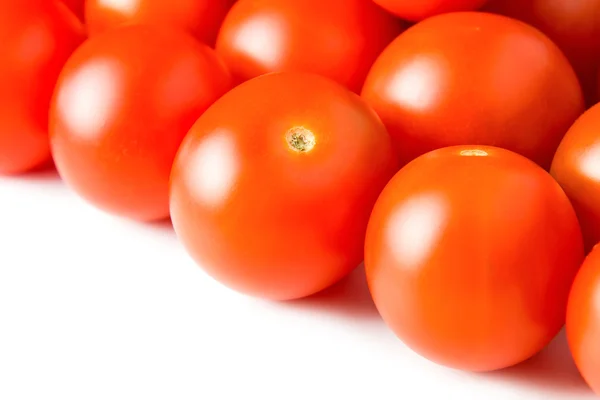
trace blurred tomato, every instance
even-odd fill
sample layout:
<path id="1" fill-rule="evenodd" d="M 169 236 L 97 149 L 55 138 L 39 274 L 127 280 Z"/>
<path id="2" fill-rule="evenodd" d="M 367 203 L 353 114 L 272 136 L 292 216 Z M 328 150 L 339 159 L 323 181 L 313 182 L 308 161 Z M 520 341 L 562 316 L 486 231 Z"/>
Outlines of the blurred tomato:
<path id="1" fill-rule="evenodd" d="M 402 161 L 407 162 L 428 151 L 445 146 L 464 144 L 477 144 L 492 145 L 515 151 L 535 161 L 545 168 L 549 168 L 553 155 L 563 136 L 573 122 L 584 110 L 582 92 L 576 76 L 563 54 L 548 38 L 526 24 L 501 16 L 475 12 L 466 12 L 441 15 L 421 22 L 400 35 L 383 53 L 376 62 L 366 81 L 362 95 L 375 109 L 382 118 L 396 143 Z"/>
<path id="2" fill-rule="evenodd" d="M 419 21 L 432 16 L 444 13 L 463 11 L 472 11 L 477 9 L 484 5 L 487 0 L 398 0 L 373 0 L 374 2 L 390 12 L 404 19 L 411 21 Z"/>
<path id="3" fill-rule="evenodd" d="M 85 18 L 84 17 L 84 4 L 85 0 L 60 0 L 64 3 L 81 19 Z"/>
<path id="4" fill-rule="evenodd" d="M 336 83 L 320 76 L 302 73 L 282 73 L 263 76 L 244 83 L 221 98 L 200 118 L 184 141 L 173 168 L 171 184 L 171 216 L 177 234 L 194 259 L 213 277 L 231 288 L 250 295 L 279 300 L 292 299 L 310 295 L 332 285 L 362 262 L 365 230 L 371 209 L 381 190 L 397 169 L 390 138 L 378 117 L 358 96 Z"/>
<path id="5" fill-rule="evenodd" d="M 396 175 L 384 190 L 376 204 L 368 227 L 365 250 L 365 264 L 369 286 L 376 305 L 386 322 L 405 343 L 417 352 L 435 362 L 458 369 L 481 371 L 500 369 L 524 361 L 545 347 L 564 325 L 569 288 L 583 259 L 583 243 L 576 216 L 565 194 L 549 174 L 527 159 L 504 149 L 481 146 L 459 146 L 436 150 L 411 162 Z"/>
<path id="6" fill-rule="evenodd" d="M 224 58 L 239 82 L 270 72 L 295 70 L 316 73 L 333 79 L 355 91 L 359 91 L 372 64 L 379 54 L 401 31 L 400 23 L 378 7 L 370 0 L 239 0 L 225 19 L 217 41 L 217 50 Z"/>
<path id="7" fill-rule="evenodd" d="M 50 128 L 52 148 L 57 169 L 68 185 L 83 197 L 98 207 L 113 213 L 141 220 L 159 219 L 169 216 L 168 185 L 171 166 L 181 141 L 189 129 L 206 108 L 230 88 L 231 80 L 227 70 L 214 51 L 182 31 L 140 25 L 123 28 L 93 37 L 81 46 L 67 63 L 59 79 L 51 110 Z"/>

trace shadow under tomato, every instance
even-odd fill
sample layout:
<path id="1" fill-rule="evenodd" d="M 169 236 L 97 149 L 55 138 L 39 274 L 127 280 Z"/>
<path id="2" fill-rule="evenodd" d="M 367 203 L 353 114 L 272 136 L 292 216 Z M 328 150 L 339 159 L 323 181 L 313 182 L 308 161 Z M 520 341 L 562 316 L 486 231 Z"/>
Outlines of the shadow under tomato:
<path id="1" fill-rule="evenodd" d="M 36 183 L 41 182 L 56 182 L 61 180 L 60 176 L 54 164 L 51 160 L 29 171 L 17 174 L 5 176 L 2 178 Z"/>

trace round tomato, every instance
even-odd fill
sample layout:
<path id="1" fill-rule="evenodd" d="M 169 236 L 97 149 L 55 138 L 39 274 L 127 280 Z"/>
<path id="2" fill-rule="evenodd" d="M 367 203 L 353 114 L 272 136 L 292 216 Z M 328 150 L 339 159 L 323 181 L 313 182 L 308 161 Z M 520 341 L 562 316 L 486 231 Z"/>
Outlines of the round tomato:
<path id="1" fill-rule="evenodd" d="M 313 74 L 289 72 L 265 75 L 242 84 L 221 98 L 198 120 L 184 141 L 174 163 L 171 181 L 171 217 L 177 234 L 194 259 L 214 278 L 237 291 L 263 298 L 285 300 L 308 296 L 335 283 L 357 266 L 363 260 L 363 242 L 370 211 L 379 193 L 398 167 L 389 136 L 376 114 L 356 95 L 335 82 Z"/>
<path id="2" fill-rule="evenodd" d="M 476 371 L 496 370 L 524 361 L 545 347 L 563 326 L 570 286 L 584 257 L 582 239 L 576 215 L 566 195 L 548 173 L 528 159 L 503 149 L 483 146 L 454 146 L 431 152 L 416 159 L 396 174 L 377 201 L 367 231 L 365 250 L 365 264 L 369 286 L 376 305 L 385 321 L 404 342 L 417 352 L 435 362 L 455 368 Z"/>
<path id="3" fill-rule="evenodd" d="M 566 327 L 568 340 L 572 355 L 583 377 L 595 392 L 600 396 L 600 284 L 600 247 L 596 247 L 588 256 L 581 268 L 572 287 L 568 305 Z"/>
<path id="4" fill-rule="evenodd" d="M 84 17 L 84 1 L 86 0 L 61 0 L 81 19 L 85 18 Z"/>
<path id="5" fill-rule="evenodd" d="M 600 0 L 492 0 L 486 10 L 513 17 L 533 25 L 549 36 L 564 52 L 568 57 L 578 74 L 590 106 L 598 99 L 597 92 L 597 75 L 600 64 Z"/>
<path id="6" fill-rule="evenodd" d="M 44 163 L 50 159 L 48 136 L 48 109 L 55 84 L 61 69 L 70 55 L 84 39 L 83 27 L 63 4 L 56 1 L 40 0 L 0 1 L 0 174 L 11 174 L 24 172 Z"/>
<path id="7" fill-rule="evenodd" d="M 569 197 L 579 217 L 588 251 L 600 241 L 600 103 L 589 110 L 581 116 L 566 134 L 557 151 L 550 172 L 561 185 Z"/>
<path id="8" fill-rule="evenodd" d="M 69 60 L 60 76 L 50 112 L 50 132 L 52 149 L 57 169 L 67 184 L 83 197 L 101 209 L 120 215 L 141 220 L 160 219 L 169 216 L 168 184 L 172 162 L 183 138 L 195 121 L 213 102 L 230 88 L 231 79 L 224 65 L 213 50 L 197 41 L 182 31 L 139 25 L 119 29 L 92 38 L 82 45 Z"/>
<path id="9" fill-rule="evenodd" d="M 485 4 L 487 0 L 398 0 L 372 0 L 377 4 L 394 14 L 404 19 L 412 21 L 419 21 L 432 16 L 445 13 L 463 11 L 470 11 L 478 9 Z"/>
<path id="10" fill-rule="evenodd" d="M 209 45 L 214 45 L 219 28 L 226 14 L 235 0 L 171 0 L 167 1 L 147 0 L 114 0 L 110 1 L 102 0 L 87 0 L 85 8 L 86 20 L 90 34 L 93 35 L 124 24 L 142 23 L 165 24 L 185 29 L 192 33 L 196 38 Z"/>
<path id="11" fill-rule="evenodd" d="M 300 71 L 316 73 L 333 79 L 355 91 L 359 91 L 372 64 L 380 53 L 401 31 L 401 24 L 369 0 L 239 0 L 223 23 L 216 45 L 217 50 L 224 58 L 239 82 L 271 72 L 282 71 Z"/>
<path id="12" fill-rule="evenodd" d="M 503 16 L 474 12 L 464 12 L 433 17 L 414 26 L 399 36 L 383 53 L 376 62 L 366 81 L 362 95 L 375 109 L 382 118 L 395 142 L 402 161 L 407 162 L 422 154 L 437 148 L 453 145 L 470 144 L 493 145 L 517 152 L 535 161 L 545 168 L 549 168 L 553 155 L 563 136 L 573 122 L 584 110 L 583 96 L 576 75 L 561 51 L 546 37 L 535 29 L 521 22 Z"/>

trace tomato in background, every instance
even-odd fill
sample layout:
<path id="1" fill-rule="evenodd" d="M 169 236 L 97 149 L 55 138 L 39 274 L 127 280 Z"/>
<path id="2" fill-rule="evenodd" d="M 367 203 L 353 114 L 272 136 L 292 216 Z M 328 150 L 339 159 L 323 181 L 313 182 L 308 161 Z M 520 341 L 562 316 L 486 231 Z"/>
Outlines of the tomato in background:
<path id="1" fill-rule="evenodd" d="M 316 73 L 335 80 L 354 91 L 359 91 L 372 64 L 381 51 L 402 31 L 400 22 L 379 8 L 370 0 L 239 0 L 225 19 L 217 41 L 216 49 L 224 58 L 239 83 L 270 72 L 289 71 L 300 71 Z"/>
<path id="2" fill-rule="evenodd" d="M 83 20 L 84 16 L 84 6 L 85 0 L 60 0 L 64 3 L 81 19 Z"/>
<path id="3" fill-rule="evenodd" d="M 452 12 L 467 11 L 477 10 L 485 4 L 487 0 L 398 0 L 373 0 L 374 2 L 393 14 L 410 21 L 419 21 L 435 15 Z"/>
<path id="4" fill-rule="evenodd" d="M 582 238 L 575 213 L 566 195 L 548 173 L 528 159 L 503 149 L 483 146 L 458 146 L 436 150 L 418 158 L 399 171 L 383 191 L 375 206 L 367 231 L 365 250 L 365 264 L 368 282 L 375 304 L 388 325 L 411 348 L 434 362 L 462 370 L 486 371 L 504 368 L 528 359 L 547 345 L 563 326 L 570 286 L 584 257 Z"/>
<path id="5" fill-rule="evenodd" d="M 82 25 L 63 4 L 56 1 L 38 0 L 0 1 L 0 41 L 1 45 L 0 58 L 0 174 L 12 174 L 25 172 L 42 164 L 50 159 L 48 135 L 48 109 L 53 89 L 61 69 L 70 55 L 84 39 L 84 33 Z"/>
<path id="6" fill-rule="evenodd" d="M 548 38 L 535 29 L 523 23 L 506 17 L 478 12 L 466 12 L 436 16 L 415 25 L 399 36 L 379 57 L 369 74 L 362 95 L 374 108 L 383 120 L 394 139 L 403 164 L 433 149 L 452 145 L 471 144 L 493 145 L 517 152 L 533 160 L 545 168 L 549 168 L 555 151 L 568 128 L 584 110 L 584 102 L 581 89 L 575 73 L 562 53 Z"/>
<path id="7" fill-rule="evenodd" d="M 169 216 L 168 184 L 172 163 L 182 139 L 199 116 L 219 97 L 231 87 L 231 78 L 224 64 L 212 49 L 196 40 L 185 32 L 167 28 L 140 25 L 122 28 L 91 38 L 78 49 L 67 63 L 59 79 L 51 108 L 50 132 L 52 149 L 58 171 L 67 184 L 80 195 L 99 208 L 118 215 L 140 220 L 154 220 Z"/>
<path id="8" fill-rule="evenodd" d="M 597 94 L 597 76 L 600 65 L 600 0 L 491 0 L 485 10 L 513 17 L 528 23 L 539 29 L 551 38 L 565 53 L 579 75 L 589 105 L 594 104 L 599 98 Z"/>
<path id="9" fill-rule="evenodd" d="M 85 8 L 86 21 L 91 36 L 124 24 L 138 24 L 142 23 L 163 24 L 183 28 L 190 32 L 201 41 L 209 45 L 213 46 L 222 21 L 235 0 L 169 0 L 165 1 L 151 0 L 113 0 L 109 2 L 102 0 L 87 0 Z"/>
<path id="10" fill-rule="evenodd" d="M 184 141 L 174 163 L 171 182 L 171 217 L 178 236 L 193 258 L 215 279 L 235 290 L 254 296 L 277 300 L 295 299 L 313 294 L 335 283 L 361 263 L 365 231 L 371 209 L 382 189 L 398 168 L 389 136 L 377 115 L 356 95 L 335 82 L 320 76 L 303 73 L 287 72 L 265 75 L 242 84 L 218 100 L 196 123 Z"/>

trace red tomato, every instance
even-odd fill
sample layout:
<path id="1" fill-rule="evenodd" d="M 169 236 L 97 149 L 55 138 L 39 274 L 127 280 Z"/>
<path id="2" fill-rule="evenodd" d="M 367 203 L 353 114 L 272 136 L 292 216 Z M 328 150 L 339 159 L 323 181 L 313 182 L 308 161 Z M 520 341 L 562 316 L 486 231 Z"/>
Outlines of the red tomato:
<path id="1" fill-rule="evenodd" d="M 570 198 L 578 215 L 583 231 L 587 249 L 590 250 L 596 243 L 600 242 L 600 104 L 587 111 L 572 127 L 565 136 L 557 151 L 552 165 L 551 172 L 555 179 L 559 182 Z"/>
<path id="2" fill-rule="evenodd" d="M 600 247 L 596 247 L 586 259 L 577 276 L 572 288 L 568 304 L 566 328 L 569 345 L 575 362 L 584 378 L 595 392 L 600 396 L 600 272 Z"/>
<path id="3" fill-rule="evenodd" d="M 414 26 L 398 37 L 377 60 L 366 81 L 362 95 L 375 109 L 382 118 L 395 141 L 403 163 L 431 150 L 451 145 L 474 144 L 492 145 L 508 149 L 526 156 L 548 169 L 553 155 L 563 136 L 573 122 L 584 110 L 582 93 L 576 76 L 563 54 L 548 38 L 526 24 L 502 16 L 473 12 L 465 12 L 433 17 Z"/>
<path id="4" fill-rule="evenodd" d="M 85 0 L 60 0 L 64 3 L 81 19 L 85 18 L 84 17 L 84 4 Z"/>
<path id="5" fill-rule="evenodd" d="M 372 64 L 380 53 L 401 31 L 400 23 L 375 5 L 371 0 L 239 0 L 225 20 L 218 38 L 216 47 L 232 70 L 235 78 L 240 82 L 271 72 L 292 70 L 316 73 L 333 79 L 355 91 L 359 91 Z"/>
<path id="6" fill-rule="evenodd" d="M 545 347 L 564 325 L 569 288 L 584 257 L 582 239 L 575 213 L 563 191 L 547 172 L 525 158 L 503 149 L 483 146 L 455 146 L 434 151 L 411 162 L 396 175 L 384 190 L 376 204 L 367 231 L 365 250 L 365 264 L 369 286 L 377 307 L 386 322 L 405 343 L 417 352 L 435 362 L 458 369 L 481 371 L 500 369 L 524 361 Z"/>
<path id="7" fill-rule="evenodd" d="M 487 0 L 398 0 L 372 0 L 377 4 L 394 14 L 404 19 L 411 21 L 419 21 L 438 14 L 462 11 L 470 11 L 475 10 L 483 6 Z"/>
<path id="8" fill-rule="evenodd" d="M 597 75 L 600 64 L 600 0 L 492 0 L 486 10 L 506 15 L 526 22 L 536 27 L 549 36 L 566 54 L 578 73 L 590 106 L 599 98 L 596 94 L 597 88 Z"/>
<path id="9" fill-rule="evenodd" d="M 247 294 L 270 299 L 285 300 L 308 296 L 335 283 L 357 266 L 363 260 L 363 242 L 370 211 L 381 189 L 398 168 L 390 138 L 378 117 L 358 96 L 332 81 L 316 75 L 288 72 L 260 77 L 241 85 L 221 98 L 199 119 L 186 138 L 175 161 L 171 181 L 171 217 L 178 236 L 196 261 L 213 277 L 229 287 Z"/>
<path id="10" fill-rule="evenodd" d="M 101 209 L 120 215 L 141 220 L 154 220 L 168 216 L 168 184 L 171 166 L 182 139 L 198 117 L 219 97 L 230 88 L 231 80 L 226 68 L 213 50 L 197 41 L 182 31 L 140 25 L 123 28 L 91 38 L 78 49 L 66 65 L 59 79 L 51 110 L 50 132 L 52 148 L 57 168 L 66 183 L 83 197 Z"/>
<path id="11" fill-rule="evenodd" d="M 88 28 L 91 36 L 123 24 L 142 23 L 165 24 L 186 29 L 203 42 L 212 46 L 215 42 L 218 31 L 223 20 L 230 7 L 237 0 L 170 0 L 166 1 L 158 0 L 87 0 L 85 11 Z"/>
<path id="12" fill-rule="evenodd" d="M 73 15 L 60 2 L 44 0 L 0 1 L 0 174 L 22 173 L 50 160 L 48 137 L 48 109 L 53 89 L 62 66 L 73 51 L 84 39 L 83 28 Z"/>

